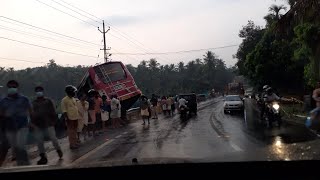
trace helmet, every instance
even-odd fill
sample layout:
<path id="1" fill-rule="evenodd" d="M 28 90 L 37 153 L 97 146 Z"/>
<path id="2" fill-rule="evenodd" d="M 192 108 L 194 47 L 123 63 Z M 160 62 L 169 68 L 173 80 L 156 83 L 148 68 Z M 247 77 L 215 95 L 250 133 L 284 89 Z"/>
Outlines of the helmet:
<path id="1" fill-rule="evenodd" d="M 266 89 L 267 94 L 268 93 L 272 93 L 273 91 L 274 90 L 270 87 Z"/>
<path id="2" fill-rule="evenodd" d="M 73 93 L 77 91 L 77 88 L 71 85 L 67 85 L 65 88 L 65 92 L 68 94 L 69 93 Z"/>
<path id="3" fill-rule="evenodd" d="M 263 91 L 265 91 L 271 86 L 268 85 L 264 85 L 263 87 Z"/>
<path id="4" fill-rule="evenodd" d="M 88 92 L 89 96 L 92 96 L 96 94 L 98 92 L 94 89 L 90 89 Z"/>

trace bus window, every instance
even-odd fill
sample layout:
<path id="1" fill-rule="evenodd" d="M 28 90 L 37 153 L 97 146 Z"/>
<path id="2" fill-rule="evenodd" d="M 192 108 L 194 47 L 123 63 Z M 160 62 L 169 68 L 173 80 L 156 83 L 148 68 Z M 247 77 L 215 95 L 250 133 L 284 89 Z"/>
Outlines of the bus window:
<path id="1" fill-rule="evenodd" d="M 94 67 L 94 69 L 99 78 L 100 79 L 105 83 L 113 82 L 121 80 L 126 79 L 126 74 L 123 68 L 120 63 L 108 63 L 100 66 Z"/>

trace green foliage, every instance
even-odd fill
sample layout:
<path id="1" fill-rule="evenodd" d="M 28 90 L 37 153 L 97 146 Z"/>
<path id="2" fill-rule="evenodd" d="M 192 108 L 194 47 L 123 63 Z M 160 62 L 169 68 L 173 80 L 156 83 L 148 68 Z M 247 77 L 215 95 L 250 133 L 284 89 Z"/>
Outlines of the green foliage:
<path id="1" fill-rule="evenodd" d="M 239 71 L 240 74 L 244 75 L 248 75 L 246 67 L 245 68 L 244 64 L 246 60 L 246 57 L 249 53 L 253 51 L 255 47 L 262 37 L 263 35 L 263 31 L 261 28 L 261 27 L 255 25 L 253 21 L 248 21 L 248 24 L 241 29 L 239 33 L 239 37 L 244 39 L 243 40 L 242 43 L 241 43 L 237 52 L 234 56 L 234 58 L 238 59 L 236 66 L 238 67 Z"/>
<path id="2" fill-rule="evenodd" d="M 319 40 L 320 36 L 320 29 L 319 25 L 308 23 L 303 23 L 305 24 L 301 24 L 295 27 L 294 30 L 296 36 L 294 42 L 295 40 L 295 43 L 299 44 L 302 46 L 306 46 L 310 48 L 314 47 L 316 45 L 315 42 L 317 42 Z"/>
<path id="3" fill-rule="evenodd" d="M 172 64 L 168 65 L 161 65 L 154 59 L 147 61 L 143 61 L 135 68 L 130 65 L 127 66 L 132 75 L 133 75 L 138 86 L 142 91 L 145 95 L 149 96 L 153 93 L 160 95 L 172 95 L 180 93 L 188 93 L 192 92 L 201 93 L 205 93 L 213 88 L 222 91 L 226 84 L 232 81 L 234 74 L 235 69 L 231 69 L 227 68 L 223 60 L 219 59 L 214 53 L 209 51 L 204 56 L 204 60 L 198 59 L 191 61 L 186 64 L 180 62 L 176 65 Z"/>
<path id="4" fill-rule="evenodd" d="M 245 66 L 248 72 L 249 77 L 257 86 L 261 86 L 264 84 L 269 84 L 275 87 L 282 89 L 291 88 L 301 90 L 301 84 L 303 84 L 303 74 L 304 64 L 295 62 L 292 57 L 293 51 L 291 44 L 288 40 L 284 39 L 277 38 L 272 31 L 267 30 L 264 35 L 253 51 L 249 53 L 246 59 Z"/>
<path id="5" fill-rule="evenodd" d="M 316 76 L 314 70 L 314 63 L 312 60 L 310 63 L 305 66 L 304 71 L 304 77 L 307 83 L 307 85 L 309 85 L 311 87 L 315 87 L 317 81 Z"/>
<path id="6" fill-rule="evenodd" d="M 249 21 L 248 25 L 244 27 L 240 31 L 240 36 L 243 40 L 235 56 L 238 60 L 237 65 L 241 74 L 249 78 L 256 86 L 260 86 L 264 84 L 270 84 L 276 88 L 287 90 L 291 89 L 296 92 L 301 92 L 305 87 L 309 86 L 313 87 L 315 85 L 315 81 L 320 77 L 319 66 L 320 50 L 319 46 L 320 34 L 320 29 L 318 18 L 313 11 L 307 11 L 314 13 L 313 17 L 308 13 L 304 13 L 303 8 L 297 8 L 295 13 L 297 14 L 295 21 L 284 23 L 290 26 L 284 28 L 281 24 L 277 24 L 282 17 L 281 10 L 285 10 L 284 6 L 280 6 L 272 5 L 269 9 L 270 14 L 264 17 L 267 23 L 265 29 L 261 29 Z M 295 5 L 297 1 L 296 0 L 288 1 L 291 7 Z M 305 21 L 302 21 L 306 15 L 314 18 L 305 18 Z M 255 34 L 255 36 L 249 36 L 246 34 Z M 286 21 L 290 20 L 287 16 Z M 252 32 L 250 33 L 242 33 L 244 32 Z M 279 32 L 279 27 L 282 32 Z"/>
<path id="7" fill-rule="evenodd" d="M 299 25 L 294 28 L 295 36 L 295 37 L 292 43 L 295 48 L 294 55 L 294 59 L 298 61 L 302 61 L 306 63 L 309 63 L 305 66 L 304 71 L 304 77 L 306 81 L 308 86 L 313 87 L 314 87 L 319 76 L 318 61 L 317 59 L 317 62 L 314 56 L 314 52 L 313 52 L 316 46 L 316 43 L 318 39 L 320 34 L 320 30 L 319 26 L 309 23 L 305 23 L 300 25 Z"/>

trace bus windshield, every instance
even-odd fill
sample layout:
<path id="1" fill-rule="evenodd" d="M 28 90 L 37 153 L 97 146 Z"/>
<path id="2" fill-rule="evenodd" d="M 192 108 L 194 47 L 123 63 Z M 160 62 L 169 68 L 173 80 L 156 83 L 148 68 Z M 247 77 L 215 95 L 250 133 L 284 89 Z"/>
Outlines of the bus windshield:
<path id="1" fill-rule="evenodd" d="M 94 67 L 94 69 L 100 80 L 106 83 L 122 80 L 126 78 L 126 74 L 123 68 L 120 63 L 109 63 Z"/>

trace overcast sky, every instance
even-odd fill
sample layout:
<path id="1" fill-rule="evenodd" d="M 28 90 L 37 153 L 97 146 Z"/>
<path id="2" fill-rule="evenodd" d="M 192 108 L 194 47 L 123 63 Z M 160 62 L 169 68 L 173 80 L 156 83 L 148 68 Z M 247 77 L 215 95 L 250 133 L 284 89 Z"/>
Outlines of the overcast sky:
<path id="1" fill-rule="evenodd" d="M 1 0 L 0 12 L 0 58 L 7 58 L 25 60 L 34 62 L 26 62 L 0 59 L 0 66 L 18 69 L 29 67 L 42 66 L 50 59 L 54 59 L 58 64 L 71 66 L 78 65 L 93 65 L 99 62 L 103 62 L 103 52 L 99 50 L 102 46 L 102 35 L 95 26 L 101 26 L 101 21 L 94 17 L 89 19 L 61 6 L 55 2 L 68 6 L 64 2 L 71 4 L 93 15 L 106 21 L 107 26 L 111 25 L 111 29 L 107 35 L 107 46 L 111 47 L 111 53 L 117 53 L 121 52 L 128 53 L 165 52 L 212 48 L 237 44 L 241 43 L 238 33 L 242 26 L 247 24 L 247 20 L 252 20 L 258 25 L 265 26 L 263 18 L 268 12 L 268 7 L 273 4 L 285 3 L 283 1 L 265 0 Z M 110 59 L 122 61 L 126 64 L 136 65 L 142 60 L 147 60 L 154 57 L 162 64 L 175 63 L 182 61 L 187 62 L 196 58 L 202 58 L 205 51 L 198 52 L 163 55 L 134 56 L 113 54 Z M 238 47 L 212 50 L 230 66 L 235 64 L 236 60 L 232 58 Z M 90 42 L 92 44 L 72 40 L 32 28 L 9 20 L 4 17 L 13 19 L 52 31 Z M 89 56 L 89 57 L 55 51 L 28 45 L 20 42 L 32 44 Z M 39 2 L 40 1 L 72 15 L 80 19 L 67 15 Z M 78 10 L 76 12 L 84 13 Z"/>

